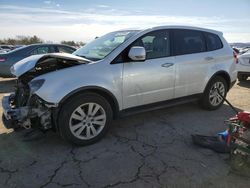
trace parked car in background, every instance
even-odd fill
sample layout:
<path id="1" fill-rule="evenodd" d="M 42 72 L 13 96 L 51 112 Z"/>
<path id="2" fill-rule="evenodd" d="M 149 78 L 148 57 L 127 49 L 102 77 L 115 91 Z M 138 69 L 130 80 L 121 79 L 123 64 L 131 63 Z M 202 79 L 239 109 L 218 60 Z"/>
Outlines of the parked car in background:
<path id="1" fill-rule="evenodd" d="M 0 45 L 0 46 L 2 49 L 13 50 L 14 48 L 14 46 L 12 45 Z"/>
<path id="2" fill-rule="evenodd" d="M 20 45 L 15 45 L 14 48 L 15 49 L 26 46 L 27 45 L 22 45 L 18 44 Z"/>
<path id="3" fill-rule="evenodd" d="M 0 48 L 0 54 L 3 53 L 8 53 L 6 52 L 11 51 L 6 49 Z"/>
<path id="4" fill-rule="evenodd" d="M 223 103 L 222 94 L 225 98 L 227 93 L 237 79 L 236 62 L 233 50 L 226 41 L 221 32 L 202 28 L 182 26 L 163 26 L 142 30 L 128 30 L 112 32 L 98 38 L 71 54 L 51 54 L 31 56 L 15 64 L 11 69 L 13 74 L 18 77 L 16 93 L 4 96 L 2 101 L 4 114 L 3 121 L 7 128 L 14 128 L 23 127 L 28 129 L 34 127 L 44 130 L 52 129 L 58 131 L 63 138 L 72 143 L 80 145 L 91 144 L 102 138 L 108 130 L 112 119 L 138 112 L 166 107 L 193 101 L 200 101 L 201 106 L 209 110 L 218 109 Z"/>
<path id="5" fill-rule="evenodd" d="M 246 47 L 245 47 L 240 50 L 239 54 L 243 54 L 249 51 L 250 49 L 250 47 L 248 46 Z"/>
<path id="6" fill-rule="evenodd" d="M 236 47 L 232 47 L 232 48 L 237 55 L 240 53 L 240 50 L 237 48 Z"/>
<path id="7" fill-rule="evenodd" d="M 59 44 L 34 44 L 22 47 L 21 47 L 3 54 L 0 54 L 0 77 L 14 77 L 11 73 L 9 68 L 17 62 L 29 56 L 33 55 L 51 53 L 57 53 L 55 52 L 64 53 L 73 53 L 76 49 L 70 46 Z"/>
<path id="8" fill-rule="evenodd" d="M 241 81 L 247 80 L 250 75 L 250 50 L 246 51 L 245 53 L 238 56 L 238 62 L 237 66 L 238 76 L 238 80 Z"/>
<path id="9" fill-rule="evenodd" d="M 5 53 L 10 51 L 14 49 L 14 46 L 10 45 L 0 45 L 1 50 L 0 53 Z"/>

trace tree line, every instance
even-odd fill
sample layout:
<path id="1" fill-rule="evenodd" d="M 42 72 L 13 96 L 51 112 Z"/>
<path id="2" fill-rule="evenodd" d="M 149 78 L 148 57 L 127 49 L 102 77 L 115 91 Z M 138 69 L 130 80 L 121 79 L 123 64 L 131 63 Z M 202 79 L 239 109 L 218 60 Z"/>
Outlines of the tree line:
<path id="1" fill-rule="evenodd" d="M 14 38 L 10 38 L 0 39 L 0 44 L 13 45 L 26 45 L 38 43 L 45 43 L 45 41 L 37 36 L 35 35 L 33 36 L 17 36 Z M 67 41 L 63 40 L 65 41 L 61 41 L 61 44 L 66 44 L 66 45 L 79 47 L 84 45 L 86 44 L 82 42 L 78 42 L 71 40 L 73 41 Z M 51 41 L 47 41 L 46 43 L 52 43 Z"/>

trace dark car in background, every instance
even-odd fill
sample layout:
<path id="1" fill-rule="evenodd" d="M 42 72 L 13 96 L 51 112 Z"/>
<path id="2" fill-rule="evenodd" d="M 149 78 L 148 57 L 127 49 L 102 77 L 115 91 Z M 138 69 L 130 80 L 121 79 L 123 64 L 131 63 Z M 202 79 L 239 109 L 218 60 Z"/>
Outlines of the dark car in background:
<path id="1" fill-rule="evenodd" d="M 15 77 L 11 74 L 10 70 L 11 66 L 21 60 L 29 56 L 33 55 L 51 53 L 73 53 L 76 49 L 70 46 L 59 44 L 33 44 L 24 47 L 18 48 L 14 50 L 10 51 L 6 53 L 0 54 L 0 77 Z"/>
<path id="2" fill-rule="evenodd" d="M 7 45 L 1 44 L 0 47 L 3 49 L 13 50 L 15 47 L 12 45 Z"/>
<path id="3" fill-rule="evenodd" d="M 10 51 L 14 49 L 14 46 L 12 45 L 0 45 L 0 53 L 5 53 Z"/>

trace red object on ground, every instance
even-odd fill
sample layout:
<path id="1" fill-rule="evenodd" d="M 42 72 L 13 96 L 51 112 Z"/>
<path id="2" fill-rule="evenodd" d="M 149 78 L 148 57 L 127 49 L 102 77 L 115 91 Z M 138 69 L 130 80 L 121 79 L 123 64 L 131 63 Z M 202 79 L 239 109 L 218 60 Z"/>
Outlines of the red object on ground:
<path id="1" fill-rule="evenodd" d="M 230 118 L 230 121 L 234 121 L 238 120 L 242 122 L 243 123 L 245 127 L 250 127 L 250 112 L 244 111 L 242 112 L 238 112 L 238 114 L 234 117 Z"/>

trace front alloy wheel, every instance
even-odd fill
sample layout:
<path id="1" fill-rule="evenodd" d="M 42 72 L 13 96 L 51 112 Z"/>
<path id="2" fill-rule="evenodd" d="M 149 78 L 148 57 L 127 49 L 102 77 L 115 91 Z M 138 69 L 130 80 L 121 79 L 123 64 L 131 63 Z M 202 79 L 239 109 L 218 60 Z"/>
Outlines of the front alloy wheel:
<path id="1" fill-rule="evenodd" d="M 106 121 L 106 113 L 105 111 L 99 104 L 95 103 L 85 103 L 76 108 L 73 112 L 70 118 L 69 124 L 70 128 L 71 131 L 74 136 L 80 139 L 87 140 L 91 139 L 97 136 L 103 129 L 105 125 Z"/>
<path id="2" fill-rule="evenodd" d="M 101 139 L 105 134 L 110 126 L 113 115 L 112 109 L 110 105 L 105 98 L 100 95 L 93 93 L 87 92 L 89 93 L 78 94 L 80 95 L 73 96 L 62 105 L 61 110 L 59 114 L 58 121 L 58 125 L 61 136 L 66 140 L 74 144 L 79 145 L 86 145 L 91 144 Z"/>

